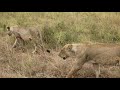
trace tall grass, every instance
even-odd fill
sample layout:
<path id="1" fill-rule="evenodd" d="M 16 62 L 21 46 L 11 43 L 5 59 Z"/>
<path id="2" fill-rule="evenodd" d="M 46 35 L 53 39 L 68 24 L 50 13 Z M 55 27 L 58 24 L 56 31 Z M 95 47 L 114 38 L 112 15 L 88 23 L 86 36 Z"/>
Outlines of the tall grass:
<path id="1" fill-rule="evenodd" d="M 92 42 L 114 43 L 119 43 L 120 41 L 120 29 L 119 31 L 120 25 L 120 13 L 118 12 L 0 12 L 0 77 L 54 77 L 65 77 L 69 71 L 72 67 L 74 60 L 72 59 L 65 61 L 61 60 L 61 58 L 57 56 L 58 52 L 53 50 L 55 49 L 59 49 L 62 46 L 68 43 L 81 43 L 89 41 Z M 4 25 L 12 26 L 17 25 L 23 27 L 39 27 L 39 30 L 41 30 L 42 38 L 45 48 L 49 48 L 53 49 L 52 54 L 46 54 L 46 57 L 41 51 L 39 55 L 33 55 L 31 54 L 32 50 L 31 51 L 32 44 L 28 42 L 30 46 L 26 52 L 24 53 L 20 51 L 16 50 L 11 51 L 11 46 L 14 42 L 14 38 L 9 38 L 5 32 Z M 78 73 L 78 77 L 95 77 L 95 75 L 91 68 L 87 65 Z M 103 73 L 102 72 L 101 77 L 119 77 L 119 73 L 120 71 L 119 69 L 115 70 L 116 69 L 112 68 L 112 72 L 107 73 Z M 112 73 L 113 71 L 117 71 L 119 72 L 114 72 L 114 74 Z"/>
<path id="2" fill-rule="evenodd" d="M 2 28 L 4 24 L 11 26 L 14 25 L 18 25 L 24 27 L 34 26 L 38 26 L 42 28 L 44 38 L 43 36 L 44 41 L 47 45 L 48 48 L 48 46 L 52 48 L 59 46 L 59 45 L 63 45 L 67 43 L 80 43 L 85 41 L 98 42 L 103 42 L 107 43 L 108 42 L 119 43 L 120 39 L 120 29 L 119 31 L 120 25 L 119 26 L 120 17 L 120 13 L 118 12 L 1 12 L 0 15 L 1 19 L 0 20 L 0 31 L 4 30 Z M 57 46 L 55 46 L 56 44 Z"/>

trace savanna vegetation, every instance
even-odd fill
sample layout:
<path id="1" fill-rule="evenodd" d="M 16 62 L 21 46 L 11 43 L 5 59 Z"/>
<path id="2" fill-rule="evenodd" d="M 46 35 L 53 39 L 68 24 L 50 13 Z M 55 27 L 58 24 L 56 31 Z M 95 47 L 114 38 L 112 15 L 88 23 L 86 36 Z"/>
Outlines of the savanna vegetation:
<path id="1" fill-rule="evenodd" d="M 66 61 L 63 60 L 59 57 L 57 55 L 62 46 L 63 46 L 68 43 L 82 43 L 86 42 L 97 43 L 95 42 L 102 43 L 119 43 L 120 41 L 120 29 L 119 31 L 120 25 L 120 13 L 118 12 L 0 12 L 0 77 L 9 78 L 64 78 L 67 74 L 71 68 L 75 60 L 74 59 L 70 59 Z M 17 49 L 11 50 L 11 47 L 14 41 L 14 37 L 9 37 L 6 33 L 6 29 L 4 29 L 4 25 L 11 26 L 30 27 L 38 27 L 40 31 L 41 31 L 43 44 L 46 49 L 50 49 L 52 53 L 43 53 L 42 51 L 35 55 L 31 54 L 31 50 L 32 50 L 30 42 L 27 46 L 25 46 L 26 50 L 27 51 L 23 52 L 19 49 Z M 108 68 L 102 67 L 103 71 L 102 72 L 101 77 L 120 77 L 120 71 L 118 67 L 114 67 Z M 91 64 L 85 64 L 82 70 L 79 72 L 77 77 L 95 77 Z"/>

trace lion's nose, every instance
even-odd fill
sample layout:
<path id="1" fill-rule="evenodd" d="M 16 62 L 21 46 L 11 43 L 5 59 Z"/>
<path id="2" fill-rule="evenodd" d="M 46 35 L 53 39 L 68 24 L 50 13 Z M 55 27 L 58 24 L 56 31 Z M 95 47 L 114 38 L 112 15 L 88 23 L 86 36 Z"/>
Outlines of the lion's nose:
<path id="1" fill-rule="evenodd" d="M 45 50 L 49 53 L 50 53 L 50 50 Z"/>
<path id="2" fill-rule="evenodd" d="M 64 61 L 66 58 L 67 57 L 63 57 Z"/>

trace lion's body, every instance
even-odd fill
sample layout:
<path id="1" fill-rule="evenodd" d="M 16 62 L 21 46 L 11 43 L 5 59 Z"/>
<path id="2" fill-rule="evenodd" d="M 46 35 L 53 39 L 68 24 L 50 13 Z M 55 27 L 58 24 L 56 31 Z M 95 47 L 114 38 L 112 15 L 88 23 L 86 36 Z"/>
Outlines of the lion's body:
<path id="1" fill-rule="evenodd" d="M 69 58 L 67 57 L 75 56 L 77 60 L 77 62 L 74 66 L 72 70 L 68 75 L 67 77 L 70 77 L 75 73 L 82 68 L 83 64 L 89 61 L 91 61 L 95 63 L 97 64 L 95 65 L 115 65 L 119 63 L 120 59 L 120 45 L 112 44 L 68 44 L 66 45 L 65 45 L 59 54 L 59 56 L 63 58 L 64 59 Z"/>
<path id="2" fill-rule="evenodd" d="M 39 34 L 39 33 L 38 29 L 34 28 L 30 27 L 32 28 L 28 28 L 18 27 L 11 27 L 10 30 L 13 34 L 14 36 L 15 34 L 15 38 L 19 32 L 20 35 L 22 39 L 23 37 L 23 41 L 24 39 L 25 41 L 31 39 Z"/>
<path id="3" fill-rule="evenodd" d="M 25 41 L 32 41 L 34 43 L 35 49 L 33 52 L 33 53 L 37 51 L 37 49 L 36 49 L 40 38 L 40 34 L 38 29 L 33 27 L 26 28 L 20 27 L 7 27 L 7 31 L 9 32 L 7 32 L 9 36 L 14 35 L 14 36 L 16 39 L 15 43 L 13 44 L 13 48 L 17 46 L 17 45 L 18 40 L 22 40 L 25 44 Z"/>

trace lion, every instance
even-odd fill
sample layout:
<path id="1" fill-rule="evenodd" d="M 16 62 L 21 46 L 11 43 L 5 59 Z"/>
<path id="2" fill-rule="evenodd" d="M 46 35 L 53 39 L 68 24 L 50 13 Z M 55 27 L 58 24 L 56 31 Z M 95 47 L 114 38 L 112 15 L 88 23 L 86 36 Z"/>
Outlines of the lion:
<path id="1" fill-rule="evenodd" d="M 15 39 L 15 41 L 12 47 L 13 48 L 15 48 L 19 45 L 17 44 L 22 42 L 23 45 L 25 45 L 25 41 L 32 41 L 34 44 L 34 51 L 31 53 L 37 53 L 38 44 L 40 41 L 39 42 L 40 38 L 40 33 L 38 29 L 38 28 L 31 27 L 27 28 L 19 27 L 20 26 L 15 26 L 11 27 L 7 26 L 6 25 L 7 33 L 9 36 L 14 35 Z"/>
<path id="2" fill-rule="evenodd" d="M 72 57 L 76 58 L 76 62 L 72 69 L 71 70 L 66 77 L 68 78 L 72 78 L 82 67 L 86 62 L 92 62 L 93 64 L 94 70 L 95 68 L 96 78 L 99 78 L 100 72 L 100 66 L 103 65 L 118 65 L 120 60 L 120 46 L 116 44 L 66 44 L 61 50 L 58 55 L 65 60 L 66 59 L 70 57 Z"/>

